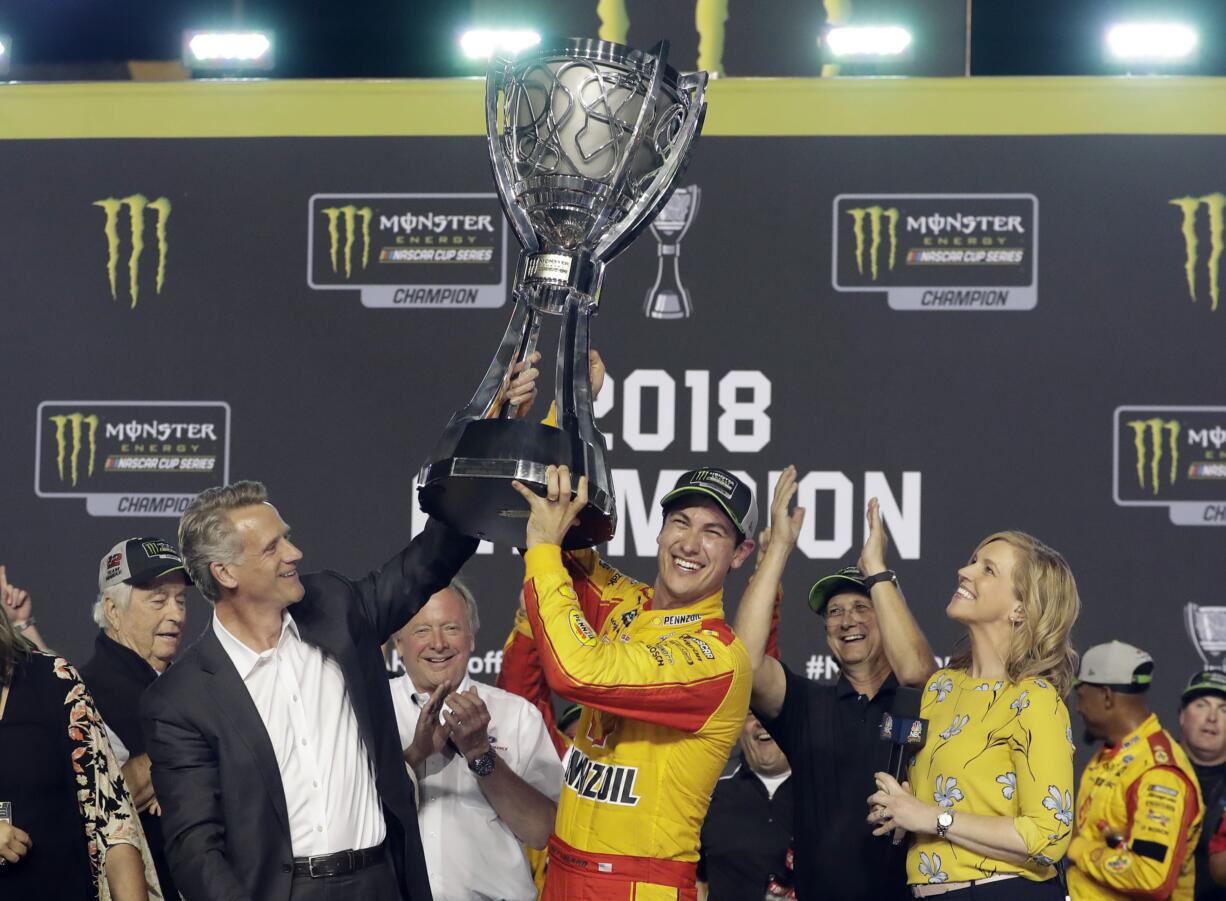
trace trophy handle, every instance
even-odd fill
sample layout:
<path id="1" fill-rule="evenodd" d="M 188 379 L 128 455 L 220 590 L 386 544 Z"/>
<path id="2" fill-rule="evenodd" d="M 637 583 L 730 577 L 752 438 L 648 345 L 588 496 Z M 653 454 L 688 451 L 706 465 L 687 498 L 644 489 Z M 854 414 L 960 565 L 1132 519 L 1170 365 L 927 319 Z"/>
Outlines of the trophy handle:
<path id="1" fill-rule="evenodd" d="M 613 229 L 603 237 L 593 250 L 593 257 L 606 263 L 618 254 L 641 233 L 644 223 L 651 221 L 668 200 L 677 182 L 686 168 L 693 145 L 700 133 L 705 120 L 706 106 L 705 94 L 708 82 L 708 73 L 700 71 L 683 76 L 679 82 L 680 88 L 691 93 L 691 104 L 673 145 L 686 148 L 684 153 L 676 153 L 660 167 L 652 181 L 621 221 L 622 227 Z"/>
<path id="2" fill-rule="evenodd" d="M 511 155 L 499 151 L 498 144 L 501 139 L 501 132 L 498 128 L 499 93 L 503 91 L 514 59 L 507 56 L 495 56 L 491 60 L 486 77 L 486 128 L 488 152 L 499 198 L 505 215 L 511 224 L 524 251 L 530 254 L 539 252 L 541 248 L 530 219 L 524 209 L 514 202 L 514 175 L 509 171 Z"/>

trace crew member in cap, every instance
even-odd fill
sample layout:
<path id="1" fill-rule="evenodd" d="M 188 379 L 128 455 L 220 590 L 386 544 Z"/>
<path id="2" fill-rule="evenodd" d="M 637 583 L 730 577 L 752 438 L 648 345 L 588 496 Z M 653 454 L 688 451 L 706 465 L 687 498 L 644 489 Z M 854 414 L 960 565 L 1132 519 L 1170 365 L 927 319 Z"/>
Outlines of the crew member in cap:
<path id="1" fill-rule="evenodd" d="M 1084 770 L 1077 799 L 1074 837 L 1068 852 L 1068 887 L 1072 901 L 1105 901 L 1135 897 L 1192 901 L 1195 881 L 1193 852 L 1199 838 L 1203 808 L 1195 773 L 1182 747 L 1165 731 L 1147 705 L 1146 694 L 1152 681 L 1153 661 L 1148 653 L 1117 640 L 1090 648 L 1082 658 L 1075 685 L 1077 708 L 1084 722 L 1087 740 L 1104 743 Z"/>
<path id="2" fill-rule="evenodd" d="M 171 663 L 178 650 L 186 624 L 186 593 L 190 582 L 176 547 L 157 537 L 122 540 L 103 556 L 99 565 L 98 592 L 92 615 L 99 628 L 93 657 L 80 668 L 111 737 L 112 748 L 128 757 L 121 770 L 140 816 L 152 858 L 165 898 L 178 897 L 165 853 L 158 806 L 151 779 L 150 763 L 139 721 L 139 697 Z"/>
<path id="3" fill-rule="evenodd" d="M 789 466 L 778 480 L 771 513 L 771 526 L 761 537 L 767 549 L 738 610 L 735 627 L 755 666 L 751 706 L 791 763 L 797 802 L 792 806 L 797 898 L 842 900 L 906 898 L 905 847 L 872 836 L 864 826 L 864 798 L 874 789 L 873 773 L 887 768 L 890 747 L 878 737 L 883 713 L 890 710 L 900 681 L 920 684 L 934 668 L 931 650 L 901 596 L 894 573 L 886 568 L 887 538 L 875 498 L 868 507 L 869 532 L 858 564 L 821 579 L 810 589 L 809 606 L 821 619 L 827 644 L 840 666 L 840 677 L 836 685 L 819 685 L 795 673 L 768 652 L 778 585 L 803 521 L 803 509 L 789 515 L 788 505 L 796 492 L 796 470 Z M 899 644 L 893 669 L 880 635 L 879 619 L 888 617 L 900 624 L 900 632 L 910 637 Z"/>
<path id="4" fill-rule="evenodd" d="M 1195 770 L 1205 810 L 1200 838 L 1195 849 L 1196 878 L 1195 901 L 1226 901 L 1226 889 L 1216 884 L 1211 876 L 1209 864 L 1210 844 L 1223 824 L 1223 814 L 1226 810 L 1226 673 L 1210 669 L 1193 674 L 1181 697 L 1179 720 L 1182 747 Z"/>
<path id="5" fill-rule="evenodd" d="M 751 488 L 730 472 L 712 467 L 686 472 L 663 499 L 663 525 L 658 536 L 657 573 L 653 586 L 627 578 L 600 560 L 595 550 L 563 552 L 561 544 L 587 498 L 586 478 L 573 485 L 567 467 L 549 467 L 546 498 L 514 483 L 531 508 L 526 537 L 524 596 L 528 620 L 548 684 L 556 693 L 583 706 L 574 743 L 568 756 L 543 896 L 546 901 L 648 898 L 695 899 L 699 835 L 713 789 L 745 722 L 752 676 L 747 652 L 724 620 L 723 587 L 729 572 L 742 566 L 752 553 L 757 508 Z"/>

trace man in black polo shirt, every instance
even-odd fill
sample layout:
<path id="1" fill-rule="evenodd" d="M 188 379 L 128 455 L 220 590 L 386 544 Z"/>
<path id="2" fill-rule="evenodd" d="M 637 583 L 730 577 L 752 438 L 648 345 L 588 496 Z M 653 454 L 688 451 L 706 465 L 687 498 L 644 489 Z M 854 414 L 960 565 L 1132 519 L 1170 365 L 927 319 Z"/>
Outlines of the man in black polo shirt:
<path id="1" fill-rule="evenodd" d="M 710 901 L 736 901 L 763 898 L 770 878 L 783 879 L 787 874 L 787 852 L 791 845 L 793 814 L 793 792 L 788 759 L 753 713 L 748 713 L 740 738 L 740 763 L 732 773 L 721 778 L 713 792 L 710 806 L 702 828 L 698 874 L 699 881 L 706 884 Z"/>
<path id="2" fill-rule="evenodd" d="M 123 776 L 139 812 L 164 898 L 178 898 L 164 851 L 162 831 L 150 775 L 150 762 L 138 717 L 140 695 L 169 666 L 180 645 L 186 618 L 186 589 L 190 583 L 178 550 L 159 538 L 133 538 L 118 543 L 102 559 L 99 572 L 99 592 L 93 615 L 100 629 L 96 639 L 94 656 L 79 670 L 113 739 L 116 735 L 129 757 L 123 768 Z"/>
<path id="3" fill-rule="evenodd" d="M 895 575 L 884 566 L 887 540 L 875 497 L 868 506 L 869 530 L 857 569 L 850 567 L 819 581 L 810 592 L 809 606 L 823 618 L 826 640 L 842 671 L 836 686 L 819 686 L 800 676 L 766 653 L 776 595 L 785 563 L 795 545 L 804 516 L 803 508 L 787 513 L 796 489 L 796 470 L 789 466 L 780 476 L 772 506 L 770 534 L 761 536 L 768 545 L 737 612 L 735 631 L 748 650 L 755 669 L 751 707 L 782 748 L 792 766 L 795 793 L 794 836 L 795 875 L 798 899 L 841 901 L 880 901 L 909 898 L 904 869 L 906 848 L 872 836 L 865 825 L 865 798 L 874 791 L 874 773 L 887 768 L 889 746 L 878 738 L 882 714 L 890 709 L 898 684 L 920 684 L 933 669 L 931 650 L 899 591 Z M 888 621 L 907 640 L 900 643 L 894 659 L 887 659 L 878 623 Z"/>

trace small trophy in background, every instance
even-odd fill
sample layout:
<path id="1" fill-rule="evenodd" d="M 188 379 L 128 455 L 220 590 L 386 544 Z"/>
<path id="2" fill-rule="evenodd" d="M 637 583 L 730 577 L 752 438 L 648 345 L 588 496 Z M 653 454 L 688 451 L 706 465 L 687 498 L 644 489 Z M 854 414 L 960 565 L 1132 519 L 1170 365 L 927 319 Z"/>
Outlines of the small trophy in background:
<path id="1" fill-rule="evenodd" d="M 1189 636 L 1203 662 L 1206 669 L 1226 669 L 1223 664 L 1226 659 L 1226 607 L 1201 606 L 1193 603 L 1187 603 L 1184 608 L 1186 625 Z"/>
<path id="2" fill-rule="evenodd" d="M 681 282 L 679 268 L 681 241 L 695 218 L 700 203 L 701 189 L 696 184 L 677 189 L 649 227 L 658 244 L 658 267 L 655 282 L 646 295 L 644 313 L 650 319 L 683 319 L 692 316 L 692 306 L 689 293 Z"/>

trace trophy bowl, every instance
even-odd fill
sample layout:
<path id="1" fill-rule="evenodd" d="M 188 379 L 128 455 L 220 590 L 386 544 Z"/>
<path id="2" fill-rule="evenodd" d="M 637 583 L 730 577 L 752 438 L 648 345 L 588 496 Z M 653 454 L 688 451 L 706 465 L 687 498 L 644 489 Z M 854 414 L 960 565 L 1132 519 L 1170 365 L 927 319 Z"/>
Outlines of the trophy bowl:
<path id="1" fill-rule="evenodd" d="M 548 465 L 567 464 L 575 477 L 588 477 L 589 503 L 565 541 L 567 547 L 586 547 L 608 539 L 616 528 L 616 505 L 604 438 L 595 424 L 588 367 L 591 319 L 598 310 L 605 265 L 644 231 L 666 202 L 685 167 L 705 114 L 706 73 L 680 74 L 667 64 L 668 44 L 662 41 L 647 52 L 595 39 L 550 39 L 518 55 L 492 60 L 486 82 L 487 145 L 500 200 L 522 246 L 512 289 L 513 311 L 496 354 L 470 403 L 453 415 L 418 477 L 421 508 L 466 534 L 501 543 L 522 544 L 529 508 L 509 484 L 515 479 L 543 495 Z M 527 422 L 504 399 L 513 367 L 536 350 L 544 317 L 561 319 L 551 424 Z"/>

